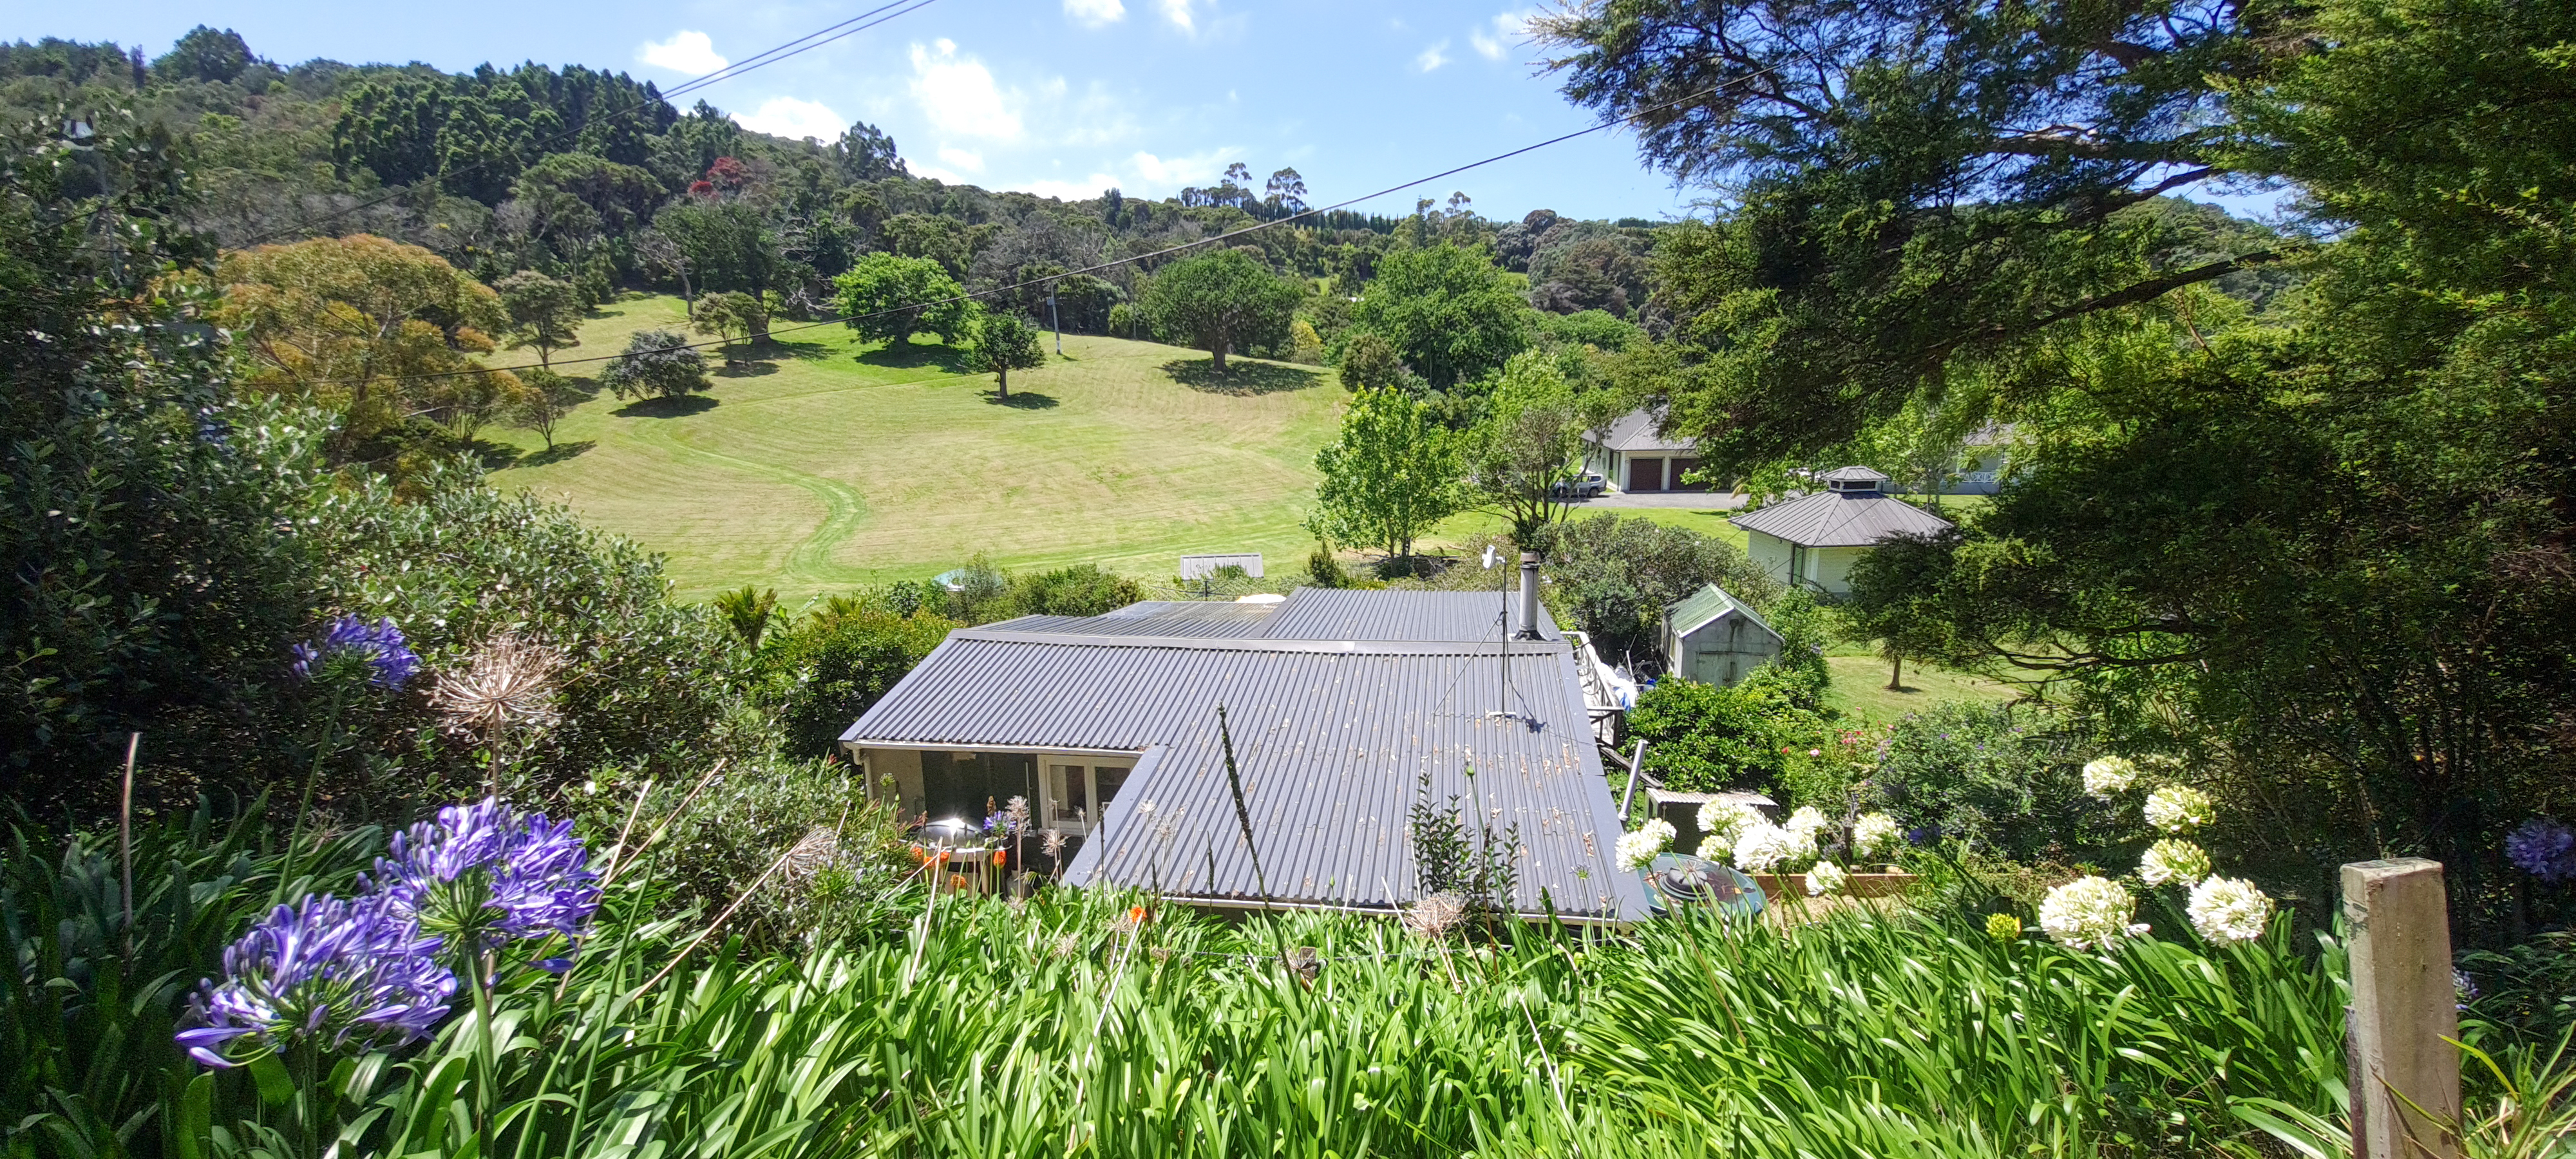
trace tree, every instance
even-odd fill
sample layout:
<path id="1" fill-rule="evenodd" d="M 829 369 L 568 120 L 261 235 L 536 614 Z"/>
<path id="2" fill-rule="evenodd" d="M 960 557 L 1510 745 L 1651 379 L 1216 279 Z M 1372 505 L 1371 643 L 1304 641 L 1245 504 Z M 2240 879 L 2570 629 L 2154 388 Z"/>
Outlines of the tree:
<path id="1" fill-rule="evenodd" d="M 646 329 L 632 334 L 625 352 L 611 361 L 600 377 L 618 399 L 674 398 L 710 388 L 703 354 L 688 343 L 687 336 L 672 330 Z"/>
<path id="2" fill-rule="evenodd" d="M 1192 344 L 1210 351 L 1215 371 L 1225 373 L 1228 352 L 1253 345 L 1275 346 L 1284 341 L 1301 295 L 1298 287 L 1274 275 L 1263 263 L 1238 249 L 1179 261 L 1155 274 L 1139 305 L 1149 324 L 1162 333 L 1186 336 Z"/>
<path id="3" fill-rule="evenodd" d="M 890 136 L 866 122 L 855 122 L 840 137 L 831 149 L 831 156 L 843 179 L 849 182 L 875 181 L 891 176 L 908 175 L 907 167 L 898 154 L 896 144 Z"/>
<path id="4" fill-rule="evenodd" d="M 776 609 L 777 597 L 774 589 L 758 589 L 747 585 L 739 589 L 720 593 L 713 602 L 717 612 L 747 648 L 757 651 L 765 631 Z"/>
<path id="5" fill-rule="evenodd" d="M 1581 473 L 1582 433 L 1599 424 L 1591 421 L 1549 354 L 1531 350 L 1514 356 L 1506 365 L 1482 419 L 1466 433 L 1461 450 L 1467 484 L 1476 497 L 1508 519 L 1514 543 L 1525 551 L 1547 551 L 1550 526 L 1562 520 L 1569 509 L 1560 487 Z"/>
<path id="6" fill-rule="evenodd" d="M 501 280 L 495 287 L 510 323 L 511 347 L 534 347 L 540 352 L 541 366 L 550 367 L 550 355 L 554 350 L 579 346 L 578 328 L 587 311 L 577 287 L 528 269 Z"/>
<path id="7" fill-rule="evenodd" d="M 1377 262 L 1375 273 L 1352 312 L 1353 328 L 1385 338 L 1403 362 L 1437 389 L 1446 390 L 1497 368 L 1529 344 L 1528 305 L 1506 284 L 1503 272 L 1481 253 L 1444 242 L 1434 246 L 1390 253 Z"/>
<path id="8" fill-rule="evenodd" d="M 1606 660 L 1627 657 L 1632 665 L 1651 663 L 1660 653 L 1664 610 L 1712 583 L 1759 608 L 1769 606 L 1781 586 L 1733 545 L 1714 537 L 1636 517 L 1624 518 L 1607 513 L 1564 521 L 1553 530 L 1545 556 L 1548 577 L 1572 609 L 1573 616 Z"/>
<path id="9" fill-rule="evenodd" d="M 694 311 L 695 294 L 691 263 L 687 252 L 669 236 L 656 229 L 647 229 L 636 237 L 635 247 L 637 258 L 649 269 L 659 271 L 678 280 L 683 291 L 684 304 Z"/>
<path id="10" fill-rule="evenodd" d="M 414 416 L 462 425 L 519 393 L 519 381 L 505 371 L 486 370 L 471 356 L 495 349 L 490 333 L 506 330 L 511 322 L 498 294 L 426 249 L 362 233 L 228 253 L 215 272 L 225 296 L 216 321 L 239 333 L 254 362 L 252 385 L 316 402 L 335 410 L 339 420 L 331 446 L 345 460 L 370 440 L 394 432 Z"/>
<path id="11" fill-rule="evenodd" d="M 1012 369 L 1033 369 L 1046 365 L 1047 357 L 1036 329 L 1014 314 L 987 313 L 976 328 L 967 352 L 967 365 L 976 372 L 996 373 L 998 398 L 1009 400 L 1008 375 Z"/>
<path id="12" fill-rule="evenodd" d="M 945 343 L 956 346 L 965 336 L 977 309 L 961 287 L 938 262 L 922 258 L 880 253 L 863 256 L 854 267 L 834 280 L 837 310 L 864 340 L 910 345 L 914 333 L 934 332 Z"/>
<path id="13" fill-rule="evenodd" d="M 512 415 L 517 426 L 539 432 L 548 451 L 553 451 L 555 427 L 561 419 L 589 397 L 572 379 L 546 369 L 540 368 L 521 375 L 526 388 Z"/>
<path id="14" fill-rule="evenodd" d="M 670 240 L 683 256 L 700 290 L 740 290 L 757 296 L 775 287 L 783 260 L 779 240 L 754 206 L 742 201 L 713 201 L 700 198 L 686 198 L 662 210 L 654 219 L 654 229 Z"/>
<path id="15" fill-rule="evenodd" d="M 1344 353 L 1338 375 L 1340 382 L 1349 390 L 1382 390 L 1397 386 L 1403 381 L 1404 369 L 1393 345 L 1375 333 L 1362 333 L 1353 338 Z"/>
<path id="16" fill-rule="evenodd" d="M 150 72 L 154 79 L 166 82 L 189 80 L 213 83 L 229 82 L 240 76 L 253 65 L 261 63 L 238 33 L 230 29 L 219 31 L 201 23 L 178 39 L 171 52 L 153 61 Z"/>
<path id="17" fill-rule="evenodd" d="M 1454 435 L 1438 423 L 1427 405 L 1399 391 L 1362 389 L 1345 410 L 1337 441 L 1318 452 L 1315 463 L 1324 476 L 1317 489 L 1317 507 L 1308 517 L 1308 529 L 1327 542 L 1379 546 L 1390 557 L 1410 556 L 1415 538 L 1460 509 L 1459 464 Z"/>
<path id="18" fill-rule="evenodd" d="M 1942 603 L 1943 588 L 1961 539 L 1956 529 L 1932 535 L 1901 534 L 1884 539 L 1852 566 L 1848 578 L 1851 587 L 1850 600 L 1837 609 L 1849 638 L 1879 640 L 1881 655 L 1891 663 L 1888 690 L 1902 690 L 1902 664 L 1907 657 L 1936 657 L 1952 651 L 1953 631 Z"/>
<path id="19" fill-rule="evenodd" d="M 770 313 L 760 298 L 736 290 L 706 295 L 692 313 L 693 328 L 700 333 L 714 334 L 727 342 L 767 333 Z"/>

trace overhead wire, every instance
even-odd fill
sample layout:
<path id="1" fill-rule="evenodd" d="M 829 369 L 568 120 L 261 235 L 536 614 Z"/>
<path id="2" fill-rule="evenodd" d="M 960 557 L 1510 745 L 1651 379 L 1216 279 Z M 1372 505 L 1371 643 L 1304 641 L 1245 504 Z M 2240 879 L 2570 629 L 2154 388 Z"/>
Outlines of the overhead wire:
<path id="1" fill-rule="evenodd" d="M 674 86 L 668 91 L 654 89 L 655 101 L 610 111 L 531 143 L 537 146 L 551 146 L 579 136 L 602 123 L 632 117 L 698 91 L 886 23 L 937 2 L 933 0 L 894 0 L 856 16 L 794 39 Z M 430 184 L 483 169 L 501 158 L 489 157 L 385 192 L 381 195 L 251 237 L 243 245 L 258 245 L 293 234 L 311 231 L 315 226 L 397 200 Z"/>
<path id="2" fill-rule="evenodd" d="M 1315 207 L 1210 237 L 980 291 L 967 291 L 876 310 L 840 315 L 768 330 L 769 335 L 789 333 L 928 309 L 937 306 L 1005 295 L 1033 287 L 1053 285 L 1073 276 L 1099 272 L 1205 247 L 1315 217 L 1626 124 L 1653 113 L 1696 101 L 1763 74 L 1755 73 L 1580 129 L 1324 206 Z M 351 379 L 317 379 L 309 385 L 349 385 L 364 381 L 418 381 L 553 368 L 554 362 Z M 703 342 L 685 343 L 629 353 L 664 353 L 681 350 L 719 348 L 731 342 L 720 338 Z M 613 361 L 628 356 L 624 353 L 563 360 L 568 365 Z"/>

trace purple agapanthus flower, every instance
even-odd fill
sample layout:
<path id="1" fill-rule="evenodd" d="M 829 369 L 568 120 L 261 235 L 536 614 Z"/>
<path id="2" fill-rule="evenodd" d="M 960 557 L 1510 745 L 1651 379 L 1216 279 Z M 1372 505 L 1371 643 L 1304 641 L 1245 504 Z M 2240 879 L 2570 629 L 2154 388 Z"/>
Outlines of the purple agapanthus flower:
<path id="1" fill-rule="evenodd" d="M 2516 866 L 2548 883 L 2576 878 L 2576 829 L 2554 818 L 2532 817 L 2506 837 L 2504 844 L 2507 857 Z"/>
<path id="2" fill-rule="evenodd" d="M 419 670 L 420 660 L 408 647 L 405 637 L 388 617 L 371 624 L 353 615 L 338 616 L 320 638 L 292 647 L 295 659 L 290 668 L 299 679 L 310 680 L 335 657 L 346 654 L 364 663 L 369 683 L 397 689 Z"/>
<path id="3" fill-rule="evenodd" d="M 572 821 L 550 822 L 543 814 L 522 814 L 489 797 L 480 803 L 442 808 L 434 822 L 423 822 L 392 838 L 388 858 L 379 859 L 371 884 L 393 911 L 418 921 L 424 931 L 455 939 L 456 946 L 495 946 L 511 940 L 559 934 L 577 940 L 602 898 L 583 843 L 572 832 Z"/>
<path id="4" fill-rule="evenodd" d="M 280 906 L 225 952 L 223 981 L 208 980 L 191 1002 L 190 1027 L 176 1034 L 177 1043 L 203 1065 L 227 1068 L 304 1038 L 336 1049 L 355 1038 L 373 1045 L 397 1045 L 421 1038 L 446 1014 L 457 980 L 434 956 L 439 944 L 373 898 L 349 902 L 323 895 L 306 897 L 297 907 Z M 256 1045 L 248 1055 L 234 1053 L 245 1038 Z"/>

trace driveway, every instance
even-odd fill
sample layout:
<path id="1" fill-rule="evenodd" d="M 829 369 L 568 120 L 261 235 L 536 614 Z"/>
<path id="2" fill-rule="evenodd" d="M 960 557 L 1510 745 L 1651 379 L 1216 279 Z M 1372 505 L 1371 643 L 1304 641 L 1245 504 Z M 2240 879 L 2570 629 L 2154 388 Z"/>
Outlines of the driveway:
<path id="1" fill-rule="evenodd" d="M 1748 497 L 1741 494 L 1724 494 L 1709 492 L 1615 492 L 1589 499 L 1576 499 L 1570 506 L 1583 509 L 1628 508 L 1678 508 L 1700 510 L 1738 510 L 1744 506 Z"/>

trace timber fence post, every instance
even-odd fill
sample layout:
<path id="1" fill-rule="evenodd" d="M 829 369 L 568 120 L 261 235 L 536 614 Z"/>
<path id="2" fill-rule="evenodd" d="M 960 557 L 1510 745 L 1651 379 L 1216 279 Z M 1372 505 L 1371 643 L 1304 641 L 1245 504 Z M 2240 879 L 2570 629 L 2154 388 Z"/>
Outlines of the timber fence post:
<path id="1" fill-rule="evenodd" d="M 2348 926 L 2352 1001 L 2348 1018 L 2348 1078 L 2355 1159 L 2458 1159 L 2461 1101 L 2456 997 L 2441 864 L 2423 858 L 2346 863 L 2341 870 L 2343 910 Z"/>

